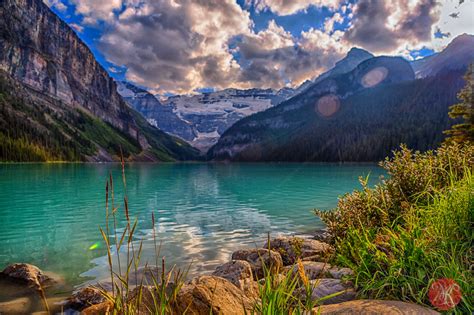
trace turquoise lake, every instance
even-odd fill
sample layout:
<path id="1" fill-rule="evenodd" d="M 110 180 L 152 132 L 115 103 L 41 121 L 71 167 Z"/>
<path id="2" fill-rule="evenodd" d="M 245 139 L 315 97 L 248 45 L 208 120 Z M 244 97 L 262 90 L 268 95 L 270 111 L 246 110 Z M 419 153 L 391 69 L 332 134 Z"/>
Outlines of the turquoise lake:
<path id="1" fill-rule="evenodd" d="M 154 262 L 151 213 L 155 212 L 157 237 L 162 243 L 161 256 L 165 256 L 168 264 L 175 264 L 182 268 L 191 265 L 191 274 L 202 273 L 212 270 L 218 264 L 228 260 L 232 251 L 240 248 L 261 245 L 267 234 L 308 233 L 324 226 L 312 213 L 313 208 L 328 209 L 336 206 L 338 196 L 360 187 L 357 177 L 370 175 L 372 184 L 377 182 L 383 170 L 374 165 L 288 164 L 131 164 L 126 166 L 127 193 L 130 207 L 130 216 L 138 220 L 137 241 L 142 240 L 144 245 L 142 261 Z M 11 262 L 25 262 L 34 264 L 45 270 L 54 272 L 62 276 L 72 285 L 78 285 L 88 281 L 106 279 L 108 273 L 105 247 L 98 226 L 105 227 L 105 185 L 108 174 L 112 172 L 114 178 L 116 203 L 121 205 L 117 212 L 123 227 L 125 219 L 121 199 L 123 195 L 123 185 L 121 181 L 121 167 L 117 164 L 0 164 L 0 269 Z"/>

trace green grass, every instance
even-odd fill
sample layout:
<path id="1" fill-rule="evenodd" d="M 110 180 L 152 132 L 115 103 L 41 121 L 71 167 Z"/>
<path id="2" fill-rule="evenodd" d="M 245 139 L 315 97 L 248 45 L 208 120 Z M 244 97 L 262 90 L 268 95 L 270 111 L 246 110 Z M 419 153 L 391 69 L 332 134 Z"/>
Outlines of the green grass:
<path id="1" fill-rule="evenodd" d="M 328 225 L 334 237 L 337 255 L 335 261 L 354 270 L 355 274 L 353 279 L 361 297 L 379 299 L 393 299 L 413 302 L 424 305 L 431 306 L 428 296 L 428 291 L 432 283 L 438 279 L 447 278 L 453 279 L 460 285 L 463 295 L 462 301 L 450 313 L 470 313 L 474 310 L 473 295 L 472 259 L 474 204 L 474 179 L 472 174 L 474 153 L 473 146 L 454 145 L 440 147 L 436 152 L 414 153 L 404 148 L 382 164 L 391 176 L 376 187 L 369 188 L 363 180 L 363 189 L 347 195 L 340 199 L 337 209 L 329 213 L 317 212 Z"/>

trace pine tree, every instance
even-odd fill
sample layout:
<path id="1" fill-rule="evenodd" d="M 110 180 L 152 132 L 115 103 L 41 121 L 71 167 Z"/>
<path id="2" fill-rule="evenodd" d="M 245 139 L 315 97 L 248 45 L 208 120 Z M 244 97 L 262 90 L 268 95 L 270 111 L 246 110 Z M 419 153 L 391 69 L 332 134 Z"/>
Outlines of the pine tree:
<path id="1" fill-rule="evenodd" d="M 462 121 L 458 124 L 453 125 L 450 130 L 444 131 L 448 136 L 448 141 L 452 141 L 460 143 L 469 142 L 474 143 L 474 65 L 471 64 L 465 76 L 466 86 L 458 93 L 458 98 L 461 102 L 450 107 L 449 116 L 454 119 L 462 119 Z"/>

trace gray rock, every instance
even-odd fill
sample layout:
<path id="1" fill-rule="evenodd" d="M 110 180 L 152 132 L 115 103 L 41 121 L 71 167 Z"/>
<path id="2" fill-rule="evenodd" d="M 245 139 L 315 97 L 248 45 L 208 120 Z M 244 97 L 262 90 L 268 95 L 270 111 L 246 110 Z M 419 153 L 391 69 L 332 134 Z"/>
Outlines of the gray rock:
<path id="1" fill-rule="evenodd" d="M 328 271 L 332 278 L 341 279 L 354 275 L 354 272 L 349 268 L 345 268 L 333 267 L 328 270 Z"/>
<path id="2" fill-rule="evenodd" d="M 328 304 L 332 304 L 344 302 L 356 299 L 356 292 L 350 283 L 344 282 L 339 279 L 334 279 L 322 278 L 324 279 L 311 280 L 310 284 L 312 288 L 311 299 L 320 305 Z M 306 299 L 306 296 L 304 288 L 300 288 L 298 292 L 299 296 L 304 300 Z M 330 298 L 324 299 L 326 297 L 335 293 L 339 293 L 338 295 Z"/>
<path id="3" fill-rule="evenodd" d="M 282 257 L 284 265 L 289 265 L 294 264 L 297 258 L 302 258 L 302 259 L 311 257 L 314 260 L 325 260 L 325 258 L 332 254 L 333 248 L 329 244 L 312 239 L 305 239 L 297 237 L 279 237 L 270 241 L 270 244 L 266 243 L 264 248 L 270 248 L 280 253 Z"/>
<path id="4" fill-rule="evenodd" d="M 73 293 L 71 297 L 67 299 L 66 304 L 65 302 L 64 308 L 67 309 L 82 310 L 90 306 L 106 302 L 106 298 L 103 295 L 99 289 L 91 287 L 85 287 Z"/>
<path id="5" fill-rule="evenodd" d="M 249 262 L 242 260 L 234 260 L 224 264 L 217 267 L 212 276 L 217 276 L 226 279 L 232 283 L 245 292 L 246 295 L 250 297 L 258 297 L 258 284 L 254 281 L 253 276 L 252 268 Z"/>
<path id="6" fill-rule="evenodd" d="M 327 263 L 319 262 L 307 261 L 303 261 L 302 264 L 304 268 L 305 273 L 309 280 L 312 280 L 320 278 L 325 278 L 329 276 L 330 276 L 329 270 L 333 267 Z M 292 272 L 293 274 L 297 274 L 298 272 L 298 268 L 297 264 L 292 266 L 288 266 L 284 268 L 284 271 L 288 272 Z"/>
<path id="7" fill-rule="evenodd" d="M 245 249 L 243 250 L 238 250 L 232 254 L 232 260 L 242 260 L 247 261 L 250 265 L 252 269 L 254 275 L 256 279 L 262 279 L 265 275 L 265 268 L 270 272 L 277 272 L 283 267 L 283 263 L 281 255 L 275 251 L 270 251 L 267 249 Z"/>

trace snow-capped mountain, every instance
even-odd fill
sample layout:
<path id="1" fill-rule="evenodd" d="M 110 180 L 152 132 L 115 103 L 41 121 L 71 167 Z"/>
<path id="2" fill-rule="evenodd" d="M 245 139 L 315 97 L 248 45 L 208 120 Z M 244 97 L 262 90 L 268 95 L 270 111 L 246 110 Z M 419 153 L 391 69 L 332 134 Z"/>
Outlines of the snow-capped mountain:
<path id="1" fill-rule="evenodd" d="M 284 88 L 280 90 L 266 89 L 250 89 L 246 90 L 232 89 L 194 95 L 182 95 L 169 97 L 166 101 L 160 102 L 154 95 L 127 82 L 118 82 L 118 91 L 127 102 L 146 117 L 148 122 L 166 132 L 182 138 L 195 147 L 204 152 L 217 142 L 221 134 L 237 121 L 244 117 L 267 109 L 282 102 L 294 94 L 294 90 L 290 88 Z"/>

